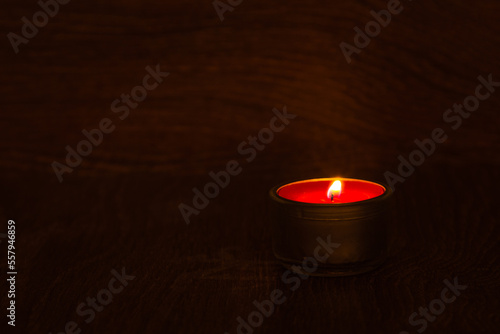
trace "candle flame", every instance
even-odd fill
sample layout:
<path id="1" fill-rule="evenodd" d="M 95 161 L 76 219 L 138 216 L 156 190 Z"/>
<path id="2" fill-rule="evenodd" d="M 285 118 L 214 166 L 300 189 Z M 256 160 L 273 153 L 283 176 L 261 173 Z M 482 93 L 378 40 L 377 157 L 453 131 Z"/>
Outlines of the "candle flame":
<path id="1" fill-rule="evenodd" d="M 336 197 L 340 196 L 342 189 L 342 184 L 340 180 L 335 180 L 337 181 L 334 181 L 328 190 L 327 195 L 331 200 L 332 202 L 334 201 L 334 197 Z"/>

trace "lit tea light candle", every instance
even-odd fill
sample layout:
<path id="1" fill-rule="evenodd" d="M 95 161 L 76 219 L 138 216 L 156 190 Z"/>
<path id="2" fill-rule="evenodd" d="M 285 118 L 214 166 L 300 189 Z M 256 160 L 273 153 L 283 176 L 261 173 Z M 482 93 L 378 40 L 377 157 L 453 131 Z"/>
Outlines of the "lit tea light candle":
<path id="1" fill-rule="evenodd" d="M 274 187 L 270 192 L 273 233 L 273 247 L 275 255 L 280 262 L 288 268 L 297 271 L 304 259 L 314 257 L 318 238 L 324 240 L 331 239 L 332 243 L 341 244 L 323 263 L 319 263 L 316 271 L 312 275 L 336 276 L 357 274 L 373 269 L 383 262 L 386 252 L 386 226 L 388 205 L 392 192 L 390 188 L 379 183 L 356 179 L 340 178 L 322 178 L 294 182 Z"/>

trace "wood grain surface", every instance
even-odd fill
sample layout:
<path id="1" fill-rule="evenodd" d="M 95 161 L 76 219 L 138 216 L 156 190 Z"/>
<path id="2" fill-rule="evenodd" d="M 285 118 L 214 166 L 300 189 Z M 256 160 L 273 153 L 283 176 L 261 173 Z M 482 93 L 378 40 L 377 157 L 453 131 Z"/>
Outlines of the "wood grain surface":
<path id="1" fill-rule="evenodd" d="M 34 1 L 4 0 L 0 17 L 3 38 L 0 44 L 1 69 L 0 200 L 0 233 L 6 233 L 8 219 L 15 220 L 17 228 L 16 328 L 11 327 L 2 313 L 1 333 L 60 333 L 71 320 L 85 333 L 237 333 L 238 317 L 246 318 L 256 309 L 252 302 L 268 299 L 273 289 L 281 289 L 287 298 L 253 333 L 416 333 L 420 327 L 409 324 L 409 316 L 439 297 L 447 278 L 468 286 L 424 331 L 428 333 L 500 333 L 500 232 L 497 202 L 500 177 L 499 130 L 500 86 L 455 131 L 443 119 L 444 112 L 474 93 L 480 76 L 500 81 L 500 2 L 402 0 L 403 9 L 348 65 L 338 44 L 354 42 L 355 30 L 373 19 L 369 11 L 387 9 L 387 1 L 320 2 L 244 0 L 220 20 L 211 1 L 70 1 L 15 54 L 6 34 L 21 33 L 23 15 L 30 19 L 41 7 Z M 389 257 L 381 268 L 363 275 L 340 278 L 309 278 L 294 292 L 280 279 L 284 271 L 272 256 L 266 191 L 280 182 L 311 177 L 343 176 L 385 181 L 385 171 L 397 172 L 399 154 L 407 158 L 416 147 L 414 141 L 429 138 L 434 128 L 442 128 L 448 137 L 405 182 L 397 185 L 389 232 Z M 210 180 L 209 172 L 223 170 L 230 159 L 239 161 L 243 171 L 186 226 L 177 205 L 192 202 L 194 187 L 201 188 Z M 67 144 L 74 148 L 85 138 L 81 131 L 97 128 L 102 118 L 110 118 L 117 129 L 103 136 L 103 141 L 60 183 L 50 164 L 65 161 Z M 284 109 L 297 116 L 249 163 L 238 151 L 239 144 L 269 125 L 274 109 Z M 111 108 L 113 101 L 142 83 L 148 65 L 170 73 L 123 121 Z M 115 269 L 135 276 L 89 324 L 76 311 L 78 305 L 107 287 Z M 6 240 L 0 238 L 1 303 L 4 314 L 7 303 L 6 264 Z"/>

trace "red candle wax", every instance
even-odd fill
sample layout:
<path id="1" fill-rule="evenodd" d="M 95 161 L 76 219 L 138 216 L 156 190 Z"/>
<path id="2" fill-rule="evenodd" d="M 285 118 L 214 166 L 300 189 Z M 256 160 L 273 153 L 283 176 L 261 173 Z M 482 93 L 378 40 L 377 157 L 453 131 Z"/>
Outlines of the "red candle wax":
<path id="1" fill-rule="evenodd" d="M 321 179 L 313 179 L 295 182 L 280 187 L 277 191 L 277 195 L 282 198 L 298 202 L 321 204 L 342 204 L 363 201 L 377 197 L 385 193 L 386 189 L 382 185 L 364 180 L 340 178 L 323 178 Z M 329 191 L 333 184 L 337 179 L 341 184 L 341 190 Z M 332 200 L 333 193 L 333 202 Z"/>

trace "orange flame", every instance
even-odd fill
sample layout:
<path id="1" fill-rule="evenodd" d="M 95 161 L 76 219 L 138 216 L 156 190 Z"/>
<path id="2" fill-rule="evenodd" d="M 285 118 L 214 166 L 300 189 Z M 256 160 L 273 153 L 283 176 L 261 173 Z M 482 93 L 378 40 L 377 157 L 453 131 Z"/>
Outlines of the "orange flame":
<path id="1" fill-rule="evenodd" d="M 331 200 L 333 203 L 334 198 L 340 196 L 340 195 L 342 191 L 342 184 L 340 180 L 335 180 L 337 181 L 334 181 L 328 190 L 327 195 Z"/>

